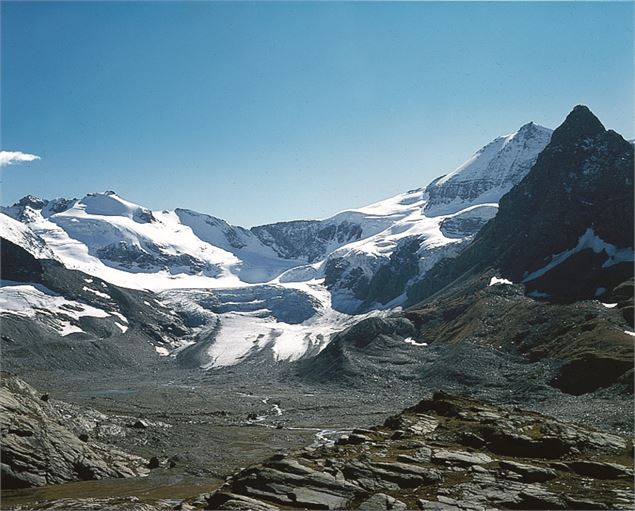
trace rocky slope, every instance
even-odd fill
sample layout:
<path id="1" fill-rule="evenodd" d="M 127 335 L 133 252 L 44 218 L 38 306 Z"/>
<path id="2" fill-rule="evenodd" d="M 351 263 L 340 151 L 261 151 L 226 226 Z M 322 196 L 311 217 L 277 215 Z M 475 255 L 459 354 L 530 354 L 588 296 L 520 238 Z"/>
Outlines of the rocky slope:
<path id="1" fill-rule="evenodd" d="M 124 289 L 79 271 L 66 268 L 60 261 L 46 258 L 52 254 L 42 250 L 42 242 L 31 233 L 21 233 L 24 237 L 19 238 L 21 224 L 5 217 L 5 224 L 15 229 L 3 229 L 0 246 L 2 288 L 0 292 L 0 311 L 2 315 L 2 335 L 0 339 L 4 365 L 13 369 L 20 367 L 49 369 L 58 367 L 70 370 L 152 364 L 158 357 L 180 347 L 188 330 L 180 316 L 156 300 L 157 296 L 150 292 Z M 5 239 L 6 234 L 14 240 Z"/>
<path id="2" fill-rule="evenodd" d="M 122 427 L 96 411 L 88 411 L 49 399 L 47 395 L 41 395 L 23 381 L 3 371 L 0 375 L 0 425 L 2 437 L 1 468 L 1 482 L 3 490 L 60 483 L 69 481 L 132 477 L 147 475 L 147 460 L 118 450 L 94 439 L 99 435 L 99 429 L 117 429 Z"/>
<path id="3" fill-rule="evenodd" d="M 542 385 L 576 396 L 610 388 L 617 401 L 632 399 L 633 356 L 632 284 L 626 283 L 606 299 L 615 302 L 583 301 L 571 304 L 552 304 L 525 296 L 523 286 L 498 281 L 494 273 L 486 273 L 446 289 L 430 300 L 389 317 L 366 319 L 336 335 L 328 346 L 316 356 L 297 363 L 296 372 L 303 380 L 325 382 L 340 381 L 355 384 L 361 377 L 389 382 L 395 379 L 416 382 L 428 387 L 453 385 L 456 390 L 492 397 L 492 391 L 502 400 L 510 399 L 521 402 L 538 398 L 545 402 L 553 398 Z"/>
<path id="4" fill-rule="evenodd" d="M 431 400 L 425 400 L 369 430 L 355 430 L 333 444 L 275 456 L 261 464 L 247 468 L 230 477 L 222 488 L 180 508 L 273 510 L 279 509 L 630 509 L 633 505 L 633 447 L 631 442 L 617 436 L 586 429 L 517 408 L 502 408 L 437 392 Z"/>
<path id="5" fill-rule="evenodd" d="M 540 155 L 530 173 L 501 200 L 498 214 L 476 236 L 473 242 L 456 258 L 437 265 L 409 290 L 409 302 L 415 303 L 430 296 L 457 279 L 491 268 L 497 269 L 502 277 L 525 284 L 529 293 L 553 300 L 570 301 L 601 296 L 633 275 L 633 179 L 634 157 L 633 146 L 616 133 L 606 129 L 585 106 L 577 106 L 554 132 L 549 144 Z"/>

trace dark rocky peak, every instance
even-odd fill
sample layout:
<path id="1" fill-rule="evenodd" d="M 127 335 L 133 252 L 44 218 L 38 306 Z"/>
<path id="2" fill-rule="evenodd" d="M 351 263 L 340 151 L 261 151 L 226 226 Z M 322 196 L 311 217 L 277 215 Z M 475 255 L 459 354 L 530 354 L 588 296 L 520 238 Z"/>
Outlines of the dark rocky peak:
<path id="1" fill-rule="evenodd" d="M 43 209 L 43 215 L 46 217 L 51 215 L 65 211 L 71 207 L 75 203 L 77 199 L 56 198 L 50 201 L 48 201 L 47 205 Z"/>
<path id="2" fill-rule="evenodd" d="M 591 112 L 589 108 L 583 105 L 577 105 L 569 114 L 564 121 L 553 133 L 551 140 L 552 144 L 557 145 L 565 145 L 578 143 L 581 139 L 588 138 L 592 138 L 605 132 L 605 128 L 598 118 Z"/>
<path id="3" fill-rule="evenodd" d="M 549 287 L 551 299 L 568 301 L 594 298 L 601 289 L 609 290 L 632 275 L 632 264 L 611 259 L 609 252 L 633 248 L 633 147 L 618 134 L 607 130 L 586 106 L 577 106 L 553 133 L 550 143 L 543 150 L 525 177 L 501 198 L 497 215 L 479 231 L 472 243 L 454 260 L 440 262 L 408 290 L 411 303 L 427 298 L 467 273 L 482 271 L 489 267 L 498 269 L 504 277 L 515 282 L 533 282 L 531 292 L 544 292 Z M 597 243 L 607 249 L 584 245 L 584 235 L 591 232 L 598 238 Z M 534 273 L 544 268 L 541 279 Z M 569 293 L 576 286 L 577 292 Z"/>
<path id="4" fill-rule="evenodd" d="M 19 206 L 23 208 L 26 207 L 30 207 L 34 209 L 41 209 L 48 204 L 47 200 L 31 195 L 27 195 L 19 200 L 14 206 Z"/>
<path id="5" fill-rule="evenodd" d="M 9 216 L 19 221 L 27 223 L 34 219 L 33 212 L 40 212 L 46 218 L 54 214 L 67 210 L 77 199 L 70 199 L 58 198 L 51 200 L 44 199 L 30 195 L 27 195 L 11 206 L 7 207 L 2 207 L 0 211 Z"/>

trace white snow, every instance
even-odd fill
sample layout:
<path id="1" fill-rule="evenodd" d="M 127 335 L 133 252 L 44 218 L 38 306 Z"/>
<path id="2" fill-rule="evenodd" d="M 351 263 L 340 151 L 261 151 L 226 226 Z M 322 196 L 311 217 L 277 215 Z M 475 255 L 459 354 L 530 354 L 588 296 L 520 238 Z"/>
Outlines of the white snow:
<path id="1" fill-rule="evenodd" d="M 607 255 L 607 259 L 602 266 L 604 268 L 612 266 L 621 262 L 633 261 L 633 248 L 624 248 L 620 249 L 597 236 L 592 228 L 588 228 L 580 237 L 575 247 L 552 256 L 548 264 L 541 268 L 525 276 L 522 282 L 528 282 L 536 279 L 542 276 L 574 255 L 586 249 L 590 249 L 597 254 L 603 252 Z"/>
<path id="2" fill-rule="evenodd" d="M 507 279 L 495 277 L 495 276 L 491 278 L 489 283 L 488 286 L 501 285 L 514 285 L 512 284 L 514 283 Z"/>
<path id="3" fill-rule="evenodd" d="M 78 302 L 69 300 L 40 285 L 25 284 L 6 281 L 2 281 L 0 289 L 0 314 L 4 314 L 39 318 L 50 327 L 62 335 L 67 335 L 74 332 L 82 331 L 76 323 L 81 317 L 86 316 L 104 318 L 110 316 L 106 311 Z"/>
<path id="4" fill-rule="evenodd" d="M 107 294 L 97 290 L 95 290 L 86 286 L 83 286 L 83 290 L 94 294 L 103 298 L 110 299 L 111 299 L 110 295 Z"/>
<path id="5" fill-rule="evenodd" d="M 250 354 L 264 349 L 268 350 L 274 360 L 296 360 L 308 352 L 315 353 L 321 351 L 330 341 L 331 336 L 364 317 L 339 313 L 331 308 L 330 295 L 320 280 L 306 283 L 290 283 L 286 285 L 270 285 L 240 290 L 183 290 L 178 292 L 166 291 L 161 294 L 169 307 L 200 323 L 196 330 L 195 339 L 206 339 L 213 335 L 213 342 L 206 348 L 208 361 L 203 367 L 208 368 L 237 364 Z M 287 300 L 289 311 L 294 307 L 299 311 L 308 309 L 294 321 L 301 321 L 304 314 L 308 314 L 307 319 L 300 323 L 289 323 L 276 318 L 270 307 L 280 310 L 280 304 Z M 210 309 L 218 310 L 214 304 L 219 302 L 219 295 L 222 313 L 214 312 Z"/>
<path id="6" fill-rule="evenodd" d="M 630 331 L 626 330 L 624 330 L 624 334 L 625 333 L 631 336 L 635 337 L 635 332 Z"/>
<path id="7" fill-rule="evenodd" d="M 360 237 L 350 243 L 333 235 L 317 258 L 297 260 L 282 258 L 252 232 L 209 215 L 183 209 L 172 211 L 152 211 L 109 192 L 93 194 L 68 203 L 56 202 L 60 207 L 28 208 L 20 217 L 26 225 L 0 213 L 0 232 L 10 233 L 19 245 L 38 246 L 38 236 L 47 244 L 38 254 L 57 258 L 68 267 L 123 287 L 163 292 L 164 302 L 155 302 L 162 307 L 176 308 L 173 297 L 181 297 L 182 290 L 197 289 L 221 293 L 229 289 L 249 291 L 264 284 L 309 295 L 319 304 L 314 315 L 299 325 L 275 319 L 266 298 L 235 302 L 229 297 L 222 305 L 229 311 L 217 314 L 194 303 L 187 305 L 193 315 L 206 319 L 200 330 L 218 328 L 215 340 L 210 346 L 208 368 L 235 364 L 253 352 L 267 348 L 275 360 L 297 360 L 308 352 L 320 352 L 328 343 L 332 335 L 364 317 L 345 314 L 336 310 L 356 311 L 360 301 L 347 289 L 327 290 L 324 285 L 326 264 L 334 258 L 343 258 L 353 267 L 370 276 L 404 243 L 416 238 L 420 244 L 418 252 L 420 275 L 442 258 L 455 256 L 467 240 L 462 234 L 445 235 L 440 226 L 444 220 L 478 219 L 486 222 L 496 214 L 499 199 L 527 170 L 550 136 L 552 130 L 529 124 L 515 133 L 495 139 L 456 170 L 435 182 L 431 186 L 471 186 L 478 180 L 480 193 L 471 199 L 430 205 L 430 195 L 423 189 L 412 190 L 361 208 L 345 210 L 320 221 L 320 228 L 337 231 L 341 227 L 359 226 Z M 171 350 L 161 346 L 154 349 L 162 356 L 177 352 L 196 341 L 189 338 L 174 343 Z M 111 312 L 118 320 L 116 326 L 124 332 L 129 321 L 119 312 Z M 381 309 L 397 307 L 406 299 L 403 294 L 386 305 L 374 304 Z M 110 296 L 86 285 L 85 290 L 103 298 Z M 5 208 L 9 215 L 18 216 L 17 208 Z M 416 346 L 427 346 L 410 339 L 403 341 Z M 503 279 L 499 279 L 489 285 L 511 283 Z M 368 315 L 383 315 L 383 311 L 375 311 Z M 126 250 L 134 252 L 133 257 L 126 257 Z M 613 259 L 626 256 L 616 252 Z"/>
<path id="8" fill-rule="evenodd" d="M 122 314 L 116 311 L 111 311 L 110 314 L 115 316 L 119 318 L 123 323 L 128 323 L 128 319 Z"/>
<path id="9" fill-rule="evenodd" d="M 39 239 L 32 231 L 29 227 L 3 213 L 0 213 L 0 233 L 3 238 L 21 247 L 38 259 L 55 259 L 53 252 L 45 245 L 43 240 Z"/>
<path id="10" fill-rule="evenodd" d="M 603 303 L 601 302 L 604 307 L 609 308 L 613 308 L 617 306 L 619 304 L 615 303 Z"/>
<path id="11" fill-rule="evenodd" d="M 470 205 L 498 202 L 502 196 L 510 190 L 514 184 L 518 183 L 530 169 L 538 156 L 550 141 L 552 130 L 533 123 L 529 123 L 520 128 L 517 132 L 497 138 L 479 150 L 469 159 L 455 170 L 432 183 L 431 187 L 439 189 L 445 187 L 472 187 L 478 183 L 487 183 L 488 187 L 476 197 L 466 200 L 458 196 L 453 199 L 443 199 L 429 205 L 427 211 L 430 216 L 444 215 L 456 212 Z"/>
<path id="12" fill-rule="evenodd" d="M 440 231 L 440 223 L 451 214 L 492 218 L 503 189 L 513 176 L 524 170 L 523 165 L 535 157 L 539 148 L 549 140 L 551 130 L 528 124 L 513 134 L 499 137 L 483 148 L 458 169 L 437 181 L 436 187 L 455 182 L 468 183 L 487 174 L 492 181 L 491 190 L 486 190 L 475 199 L 456 205 L 444 212 L 424 213 L 429 198 L 423 189 L 412 190 L 362 208 L 346 210 L 321 221 L 321 228 L 337 227 L 344 222 L 360 225 L 361 238 L 351 243 L 334 239 L 328 242 L 322 259 L 312 264 L 280 257 L 250 231 L 211 216 L 184 209 L 172 211 L 151 211 L 110 192 L 91 194 L 67 204 L 57 201 L 63 208 L 44 207 L 41 211 L 30 208 L 22 215 L 29 228 L 11 219 L 7 220 L 41 237 L 54 254 L 69 268 L 77 269 L 123 287 L 156 290 L 187 288 L 221 288 L 240 287 L 269 282 L 281 284 L 322 279 L 326 261 L 334 257 L 344 257 L 365 273 L 372 273 L 379 264 L 386 261 L 401 241 L 415 236 L 422 239 L 421 270 L 425 272 L 439 257 L 452 255 L 462 240 L 448 238 Z M 142 265 L 106 260 L 103 251 L 122 246 L 146 255 L 149 263 Z M 188 261 L 196 261 L 203 270 L 194 270 Z M 19 211 L 12 207 L 4 210 L 16 215 Z M 170 257 L 173 262 L 167 265 L 162 260 Z M 441 247 L 444 253 L 434 254 Z"/>
<path id="13" fill-rule="evenodd" d="M 279 405 L 275 404 L 274 404 L 272 408 L 272 412 L 273 410 L 276 414 L 276 415 L 280 416 L 283 414 L 283 410 L 281 409 Z"/>
<path id="14" fill-rule="evenodd" d="M 416 346 L 424 347 L 428 346 L 428 343 L 422 342 L 423 343 L 419 343 L 414 340 L 410 337 L 404 339 L 404 342 L 411 345 Z"/>
<path id="15" fill-rule="evenodd" d="M 320 351 L 331 341 L 329 337 L 363 318 L 338 313 L 332 309 L 324 311 L 324 315 L 317 315 L 300 324 L 290 324 L 277 320 L 271 316 L 259 317 L 252 313 L 226 313 L 220 316 L 220 329 L 214 342 L 208 350 L 209 362 L 204 368 L 218 367 L 236 364 L 253 351 L 270 348 L 275 360 L 295 361 L 310 350 Z"/>
<path id="16" fill-rule="evenodd" d="M 128 326 L 126 325 L 120 324 L 119 322 L 115 322 L 115 325 L 120 329 L 122 333 L 124 333 L 128 330 Z"/>
<path id="17" fill-rule="evenodd" d="M 79 327 L 73 324 L 69 321 L 65 321 L 61 320 L 57 323 L 59 324 L 58 331 L 61 336 L 66 336 L 72 333 L 79 333 L 84 331 Z"/>
<path id="18" fill-rule="evenodd" d="M 158 346 L 154 346 L 155 350 L 159 355 L 160 356 L 169 356 L 170 353 L 169 350 L 163 347 Z"/>

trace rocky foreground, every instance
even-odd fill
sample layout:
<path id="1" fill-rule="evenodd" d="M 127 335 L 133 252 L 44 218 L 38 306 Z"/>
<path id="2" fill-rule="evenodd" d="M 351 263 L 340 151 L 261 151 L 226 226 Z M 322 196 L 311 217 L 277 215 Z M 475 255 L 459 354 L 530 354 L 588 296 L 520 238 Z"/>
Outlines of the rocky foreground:
<path id="1" fill-rule="evenodd" d="M 431 400 L 426 400 L 385 421 L 384 425 L 367 430 L 356 430 L 332 444 L 293 453 L 276 455 L 259 465 L 244 469 L 232 477 L 216 492 L 202 496 L 195 501 L 181 504 L 180 508 L 273 510 L 278 509 L 492 509 L 633 509 L 633 443 L 621 437 L 575 426 L 536 413 L 514 408 L 502 408 L 437 392 Z"/>
<path id="2" fill-rule="evenodd" d="M 105 435 L 115 434 L 126 426 L 96 411 L 84 409 L 65 403 L 49 399 L 47 394 L 38 394 L 32 387 L 13 375 L 2 372 L 0 376 L 0 423 L 2 448 L 1 457 L 1 481 L 3 490 L 64 483 L 71 481 L 110 478 L 136 477 L 149 474 L 148 461 L 140 457 L 126 453 L 95 439 Z"/>

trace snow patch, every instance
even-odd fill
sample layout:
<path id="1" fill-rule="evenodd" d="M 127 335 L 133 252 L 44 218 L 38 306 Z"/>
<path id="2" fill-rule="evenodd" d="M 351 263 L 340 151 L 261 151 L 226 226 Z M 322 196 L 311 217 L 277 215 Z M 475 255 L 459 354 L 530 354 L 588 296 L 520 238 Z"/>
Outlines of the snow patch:
<path id="1" fill-rule="evenodd" d="M 38 284 L 25 284 L 6 281 L 1 281 L 0 286 L 0 314 L 16 315 L 26 317 L 36 317 L 63 336 L 77 332 L 82 332 L 81 328 L 76 324 L 80 318 L 85 316 L 99 318 L 105 318 L 111 315 L 105 311 L 79 302 L 69 300 Z"/>
<path id="2" fill-rule="evenodd" d="M 118 318 L 123 322 L 127 324 L 128 323 L 128 319 L 122 314 L 116 311 L 111 311 L 110 314 L 117 317 Z"/>
<path id="3" fill-rule="evenodd" d="M 512 284 L 514 283 L 507 279 L 495 277 L 492 277 L 489 282 L 488 286 L 501 285 L 514 285 Z"/>
<path id="4" fill-rule="evenodd" d="M 587 249 L 591 249 L 596 255 L 604 251 L 608 257 L 601 267 L 606 268 L 622 262 L 628 262 L 633 261 L 633 248 L 617 248 L 616 246 L 606 242 L 596 235 L 592 228 L 588 228 L 580 237 L 575 247 L 552 256 L 550 262 L 543 267 L 525 276 L 522 282 L 528 282 L 543 276 L 548 272 L 568 259 L 575 254 Z"/>
<path id="5" fill-rule="evenodd" d="M 404 339 L 404 342 L 411 345 L 416 346 L 424 347 L 428 346 L 428 343 L 423 342 L 421 343 L 416 342 L 415 340 L 410 337 L 408 337 Z"/>
<path id="6" fill-rule="evenodd" d="M 105 298 L 110 300 L 111 298 L 109 295 L 100 291 L 92 289 L 86 286 L 85 286 L 81 289 L 83 290 L 94 294 L 100 297 Z"/>

